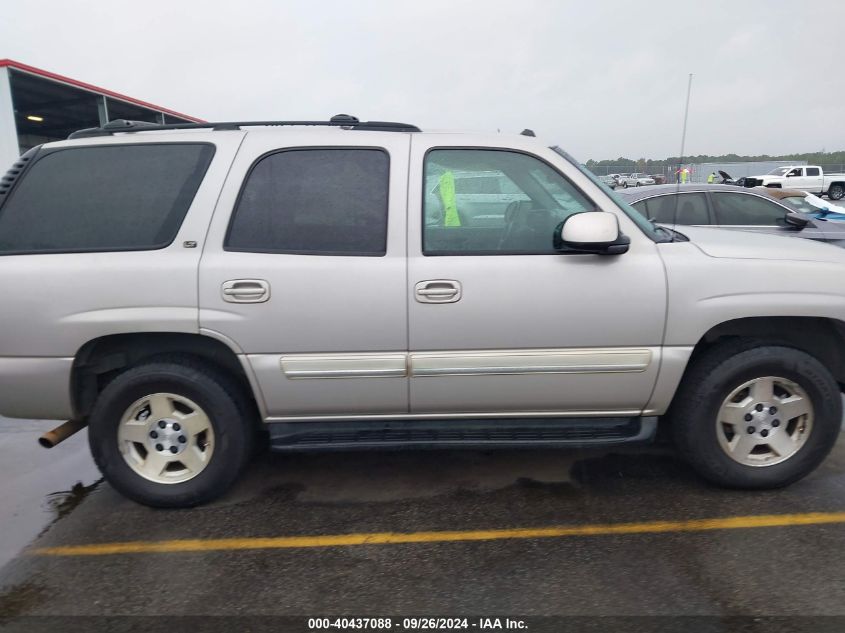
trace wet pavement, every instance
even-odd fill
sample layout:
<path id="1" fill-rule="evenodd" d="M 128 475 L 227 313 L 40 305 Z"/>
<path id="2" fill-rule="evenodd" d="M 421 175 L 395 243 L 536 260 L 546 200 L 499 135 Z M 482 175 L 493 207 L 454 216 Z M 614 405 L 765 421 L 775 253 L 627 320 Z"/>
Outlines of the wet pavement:
<path id="1" fill-rule="evenodd" d="M 0 572 L 0 617 L 34 615 L 409 615 L 561 614 L 568 615 L 845 616 L 845 523 L 704 531 L 450 542 L 62 557 L 36 555 L 35 547 L 178 539 L 336 535 L 364 533 L 538 528 L 552 526 L 845 511 L 845 435 L 827 461 L 813 475 L 783 491 L 745 492 L 719 490 L 702 482 L 666 448 L 656 446 L 609 451 L 461 451 L 266 455 L 258 458 L 243 480 L 221 500 L 197 509 L 175 511 L 151 510 L 124 499 L 102 482 L 88 456 L 84 431 L 50 452 L 36 446 L 35 438 L 51 423 L 0 420 L 0 515 L 2 556 L 8 563 Z"/>

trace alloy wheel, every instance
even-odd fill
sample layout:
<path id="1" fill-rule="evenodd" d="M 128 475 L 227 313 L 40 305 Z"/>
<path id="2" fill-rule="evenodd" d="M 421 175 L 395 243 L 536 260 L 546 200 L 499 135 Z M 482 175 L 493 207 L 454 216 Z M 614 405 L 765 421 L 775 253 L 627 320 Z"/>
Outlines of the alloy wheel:
<path id="1" fill-rule="evenodd" d="M 728 456 L 740 464 L 758 467 L 774 465 L 786 461 L 802 448 L 811 433 L 813 424 L 813 408 L 811 400 L 805 390 L 795 382 L 781 377 L 766 376 L 751 380 L 734 389 L 721 405 L 716 421 L 716 430 L 720 446 Z"/>
<path id="2" fill-rule="evenodd" d="M 201 407 L 186 397 L 170 393 L 154 393 L 137 400 L 125 411 L 118 428 L 118 442 L 122 456 L 131 469 L 139 475 L 156 483 L 180 483 L 192 479 L 205 469 L 212 457 L 214 446 L 214 433 L 210 419 Z"/>

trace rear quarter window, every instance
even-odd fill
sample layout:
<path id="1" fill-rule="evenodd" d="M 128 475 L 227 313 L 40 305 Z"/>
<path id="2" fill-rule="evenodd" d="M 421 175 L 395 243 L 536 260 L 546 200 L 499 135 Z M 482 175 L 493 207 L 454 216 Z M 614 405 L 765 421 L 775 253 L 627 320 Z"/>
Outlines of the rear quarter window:
<path id="1" fill-rule="evenodd" d="M 121 251 L 163 248 L 173 242 L 214 154 L 214 145 L 198 143 L 151 143 L 63 148 L 47 152 L 36 159 L 0 209 L 0 254 Z"/>

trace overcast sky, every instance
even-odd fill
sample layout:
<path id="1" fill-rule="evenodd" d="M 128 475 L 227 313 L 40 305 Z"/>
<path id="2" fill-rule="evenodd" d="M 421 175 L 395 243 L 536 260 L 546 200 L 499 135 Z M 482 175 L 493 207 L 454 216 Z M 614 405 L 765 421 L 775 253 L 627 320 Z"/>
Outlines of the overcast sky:
<path id="1" fill-rule="evenodd" d="M 578 158 L 660 158 L 679 153 L 688 73 L 694 74 L 685 154 L 766 154 L 845 149 L 845 1 L 778 0 L 637 2 L 535 0 L 462 2 L 458 0 L 372 1 L 191 1 L 147 2 L 42 0 L 35 2 L 3 2 L 0 25 L 0 55 L 208 120 L 325 118 L 341 111 L 367 119 L 406 121 L 425 128 L 518 131 L 530 126 L 544 139 L 561 145 Z"/>

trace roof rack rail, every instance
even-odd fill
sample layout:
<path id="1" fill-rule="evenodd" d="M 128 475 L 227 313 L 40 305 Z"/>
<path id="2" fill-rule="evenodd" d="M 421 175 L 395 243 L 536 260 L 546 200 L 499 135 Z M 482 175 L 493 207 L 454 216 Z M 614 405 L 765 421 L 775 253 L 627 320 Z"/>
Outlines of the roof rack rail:
<path id="1" fill-rule="evenodd" d="M 225 130 L 237 130 L 243 127 L 289 126 L 319 126 L 340 127 L 344 129 L 355 130 L 400 132 L 421 132 L 420 128 L 414 125 L 404 123 L 381 121 L 372 121 L 360 122 L 358 118 L 350 115 L 340 114 L 333 117 L 328 121 L 246 121 L 158 124 L 149 122 L 118 119 L 110 121 L 101 127 L 88 128 L 76 131 L 70 134 L 68 138 L 73 139 L 107 136 L 117 133 L 126 133 L 146 131 L 204 129 L 208 129 L 216 131 Z"/>

